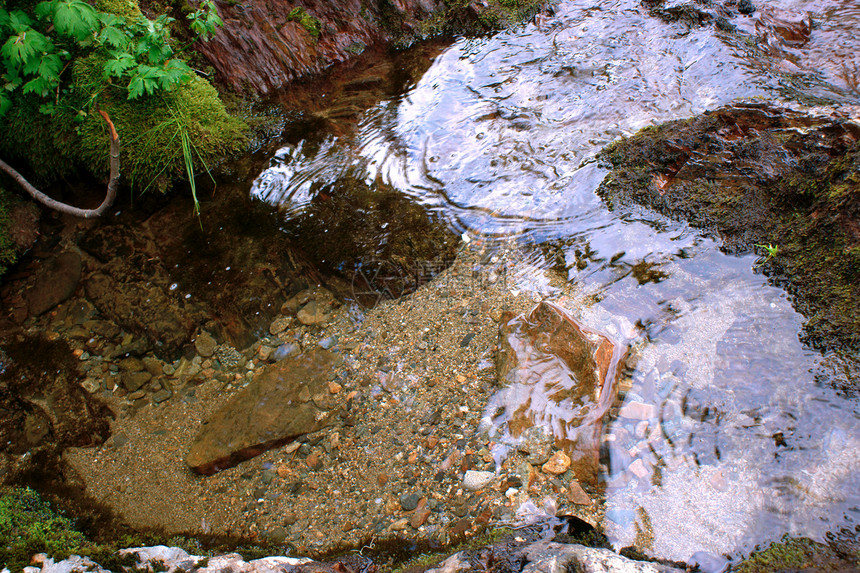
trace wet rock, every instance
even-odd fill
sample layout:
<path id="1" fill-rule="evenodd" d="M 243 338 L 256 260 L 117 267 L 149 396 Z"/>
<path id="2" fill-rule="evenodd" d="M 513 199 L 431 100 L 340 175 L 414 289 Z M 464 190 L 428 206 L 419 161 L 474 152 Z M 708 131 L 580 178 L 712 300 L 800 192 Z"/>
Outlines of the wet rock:
<path id="1" fill-rule="evenodd" d="M 635 561 L 622 556 L 607 549 L 593 548 L 580 545 L 572 545 L 550 542 L 539 542 L 527 546 L 523 553 L 527 557 L 528 563 L 521 573 L 554 573 L 560 571 L 575 571 L 585 573 L 667 573 L 674 572 L 681 573 L 681 570 L 655 563 Z"/>
<path id="2" fill-rule="evenodd" d="M 541 469 L 545 473 L 556 475 L 562 474 L 569 469 L 572 460 L 564 452 L 558 451 L 544 464 Z"/>
<path id="3" fill-rule="evenodd" d="M 528 429 L 541 426 L 552 429 L 557 445 L 569 455 L 577 478 L 593 485 L 597 483 L 599 444 L 603 417 L 615 399 L 623 349 L 602 334 L 580 327 L 561 307 L 543 301 L 528 314 L 516 317 L 506 312 L 502 318 L 497 366 L 498 382 L 506 387 L 493 399 L 508 411 L 508 431 L 516 439 Z M 580 413 L 575 416 L 560 415 L 554 408 L 569 408 L 576 404 Z M 552 408 L 543 405 L 552 404 Z"/>
<path id="4" fill-rule="evenodd" d="M 592 504 L 592 500 L 583 489 L 578 482 L 574 480 L 569 483 L 567 496 L 570 503 L 577 505 L 585 505 L 587 506 Z"/>
<path id="5" fill-rule="evenodd" d="M 738 12 L 745 15 L 749 15 L 753 14 L 756 10 L 755 6 L 751 0 L 740 0 L 737 5 Z"/>
<path id="6" fill-rule="evenodd" d="M 208 475 L 247 459 L 304 434 L 324 428 L 333 422 L 334 412 L 322 410 L 312 401 L 300 399 L 302 390 L 312 395 L 328 393 L 326 384 L 328 375 L 341 359 L 322 349 L 317 349 L 305 355 L 280 361 L 264 368 L 245 389 L 214 413 L 195 439 L 186 458 L 187 464 L 196 472 Z"/>
<path id="7" fill-rule="evenodd" d="M 272 321 L 269 328 L 269 334 L 276 335 L 282 332 L 288 327 L 291 322 L 291 318 L 283 316 L 279 316 Z"/>
<path id="8" fill-rule="evenodd" d="M 121 282 L 106 274 L 98 273 L 88 278 L 85 286 L 87 296 L 96 306 L 102 314 L 129 331 L 145 338 L 149 347 L 170 353 L 178 349 L 188 341 L 195 326 L 195 320 L 168 295 L 166 291 L 154 285 L 148 285 L 146 280 Z"/>
<path id="9" fill-rule="evenodd" d="M 302 324 L 307 326 L 320 324 L 324 322 L 328 319 L 328 315 L 324 312 L 324 308 L 315 300 L 311 300 L 297 312 L 297 318 Z"/>
<path id="10" fill-rule="evenodd" d="M 60 254 L 44 262 L 38 272 L 34 286 L 25 294 L 30 315 L 35 316 L 41 315 L 67 299 L 74 293 L 81 277 L 82 260 L 79 254 L 73 251 L 69 251 Z"/>
<path id="11" fill-rule="evenodd" d="M 227 369 L 231 369 L 243 364 L 245 360 L 245 357 L 233 347 L 228 345 L 219 345 L 215 351 L 215 355 L 221 365 Z"/>
<path id="12" fill-rule="evenodd" d="M 495 479 L 495 473 L 488 471 L 481 471 L 469 470 L 465 472 L 463 480 L 463 486 L 470 491 L 476 491 L 484 488 L 491 484 Z"/>
<path id="13" fill-rule="evenodd" d="M 144 371 L 139 372 L 124 372 L 121 376 L 121 385 L 129 392 L 134 392 L 138 390 L 151 380 L 152 375 Z"/>
<path id="14" fill-rule="evenodd" d="M 172 392 L 169 388 L 164 388 L 159 390 L 153 394 L 152 398 L 154 403 L 158 404 L 164 402 L 172 397 Z"/>
<path id="15" fill-rule="evenodd" d="M 129 372 L 138 372 L 143 370 L 144 366 L 142 361 L 134 357 L 128 357 L 119 361 L 118 365 L 122 369 Z"/>
<path id="16" fill-rule="evenodd" d="M 155 358 L 151 357 L 147 357 L 142 360 L 143 367 L 154 377 L 157 377 L 163 374 L 163 370 L 165 365 L 159 360 Z"/>
<path id="17" fill-rule="evenodd" d="M 286 343 L 277 347 L 272 354 L 272 358 L 276 360 L 282 360 L 288 358 L 297 354 L 301 351 L 300 347 L 296 344 L 290 343 Z"/>
<path id="18" fill-rule="evenodd" d="M 806 114 L 759 104 L 748 104 L 721 108 L 686 121 L 667 123 L 617 143 L 602 151 L 601 160 L 613 170 L 597 191 L 613 210 L 625 210 L 632 204 L 642 205 L 718 235 L 726 252 L 737 254 L 756 252 L 763 255 L 757 267 L 785 285 L 796 309 L 807 317 L 805 337 L 813 346 L 860 348 L 860 284 L 857 280 L 860 228 L 856 223 L 860 207 L 859 184 L 848 175 L 860 169 L 860 127 L 850 121 Z M 770 257 L 759 245 L 773 245 L 779 249 Z M 799 42 L 805 41 L 803 30 L 789 36 Z"/>
<path id="19" fill-rule="evenodd" d="M 195 348 L 200 356 L 210 358 L 215 352 L 217 345 L 217 341 L 207 332 L 203 331 L 198 335 L 194 341 Z"/>
<path id="20" fill-rule="evenodd" d="M 302 0 L 288 4 L 263 0 L 249 0 L 240 4 L 228 3 L 218 8 L 224 23 L 211 41 L 201 45 L 198 49 L 216 69 L 219 80 L 240 91 L 249 89 L 264 95 L 296 79 L 321 72 L 336 63 L 346 61 L 370 46 L 383 46 L 393 43 L 404 45 L 411 40 L 436 35 L 442 28 L 450 33 L 486 31 L 488 27 L 510 25 L 513 19 L 535 12 L 539 3 L 524 3 L 519 10 L 507 10 L 503 7 L 484 2 L 476 2 L 451 5 L 440 0 L 403 0 L 381 3 L 344 2 L 339 4 L 319 3 Z M 354 91 L 363 87 L 355 84 L 349 87 Z"/>
<path id="21" fill-rule="evenodd" d="M 2 345 L 0 353 L 0 410 L 3 414 L 3 422 L 0 426 L 0 453 L 7 452 L 23 454 L 38 441 L 39 445 L 87 447 L 103 443 L 110 435 L 108 420 L 110 410 L 81 386 L 77 360 L 66 342 L 60 340 L 52 341 L 37 337 L 26 336 Z"/>
<path id="22" fill-rule="evenodd" d="M 404 494 L 400 496 L 399 500 L 401 507 L 404 511 L 412 511 L 416 509 L 420 500 L 422 496 L 420 494 L 412 493 L 410 494 Z"/>
<path id="23" fill-rule="evenodd" d="M 93 258 L 89 261 L 95 269 L 85 282 L 86 295 L 103 316 L 143 340 L 145 349 L 154 348 L 159 353 L 172 354 L 187 343 L 197 326 L 206 319 L 205 313 L 178 290 L 166 268 L 158 244 L 143 226 L 134 228 L 124 225 L 101 225 L 89 230 L 78 243 Z"/>

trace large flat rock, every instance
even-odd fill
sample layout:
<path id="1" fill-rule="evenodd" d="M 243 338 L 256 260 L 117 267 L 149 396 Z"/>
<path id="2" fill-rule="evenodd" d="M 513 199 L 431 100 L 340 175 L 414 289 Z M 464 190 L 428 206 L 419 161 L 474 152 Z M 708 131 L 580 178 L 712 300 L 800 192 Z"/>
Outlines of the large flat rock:
<path id="1" fill-rule="evenodd" d="M 319 430 L 333 423 L 334 414 L 327 384 L 328 375 L 341 361 L 337 355 L 322 349 L 317 349 L 309 353 L 282 360 L 267 367 L 253 379 L 250 384 L 214 413 L 201 429 L 191 446 L 185 461 L 192 470 L 208 476 L 255 456 L 304 434 Z"/>
<path id="2" fill-rule="evenodd" d="M 533 426 L 541 426 L 547 429 L 572 460 L 571 467 L 579 480 L 592 484 L 597 482 L 599 445 L 603 417 L 617 395 L 617 379 L 624 350 L 606 336 L 578 325 L 561 307 L 542 301 L 527 315 L 504 314 L 502 318 L 497 369 L 498 381 L 506 387 L 504 399 L 508 430 L 514 439 Z"/>

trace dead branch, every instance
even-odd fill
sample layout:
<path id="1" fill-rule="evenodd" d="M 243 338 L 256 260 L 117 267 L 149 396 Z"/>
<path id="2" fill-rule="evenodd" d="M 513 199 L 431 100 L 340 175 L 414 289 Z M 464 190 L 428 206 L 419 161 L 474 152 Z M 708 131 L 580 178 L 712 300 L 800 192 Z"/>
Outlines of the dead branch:
<path id="1" fill-rule="evenodd" d="M 120 140 L 114 125 L 106 112 L 97 108 L 98 113 L 104 118 L 108 125 L 110 133 L 110 175 L 105 198 L 100 206 L 94 209 L 81 209 L 53 199 L 37 189 L 15 170 L 0 159 L 0 168 L 8 174 L 16 181 L 37 201 L 50 208 L 60 212 L 84 218 L 92 218 L 101 216 L 105 211 L 111 207 L 115 199 L 120 175 Z"/>

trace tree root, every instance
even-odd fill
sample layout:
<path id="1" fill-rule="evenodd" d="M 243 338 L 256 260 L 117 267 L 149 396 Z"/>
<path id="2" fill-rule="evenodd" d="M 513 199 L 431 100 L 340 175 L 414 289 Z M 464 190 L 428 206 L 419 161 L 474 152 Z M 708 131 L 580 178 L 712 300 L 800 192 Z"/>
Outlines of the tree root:
<path id="1" fill-rule="evenodd" d="M 111 139 L 110 144 L 110 175 L 106 195 L 101 205 L 94 209 L 81 209 L 53 199 L 37 189 L 15 170 L 0 159 L 0 168 L 16 181 L 37 201 L 47 207 L 63 213 L 84 218 L 93 218 L 101 216 L 105 211 L 111 207 L 115 199 L 120 175 L 120 142 L 118 134 L 112 122 L 107 113 L 97 108 L 98 113 L 102 116 L 109 126 Z"/>

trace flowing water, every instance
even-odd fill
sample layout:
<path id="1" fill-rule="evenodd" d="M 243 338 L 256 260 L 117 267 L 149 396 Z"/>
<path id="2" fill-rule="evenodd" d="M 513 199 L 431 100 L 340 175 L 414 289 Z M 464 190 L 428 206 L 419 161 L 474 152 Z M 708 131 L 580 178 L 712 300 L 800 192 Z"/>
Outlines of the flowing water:
<path id="1" fill-rule="evenodd" d="M 594 192 L 607 173 L 593 159 L 604 145 L 646 126 L 691 116 L 742 98 L 775 101 L 787 106 L 849 107 L 859 103 L 860 2 L 770 2 L 751 16 L 730 12 L 720 26 L 657 17 L 636 1 L 565 0 L 549 15 L 516 30 L 485 38 L 459 40 L 440 54 L 419 81 L 363 113 L 355 133 L 282 148 L 255 182 L 251 194 L 282 209 L 288 221 L 301 219 L 314 195 L 346 176 L 397 189 L 472 239 L 544 246 L 519 262 L 526 267 L 551 250 L 554 268 L 564 267 L 571 281 L 598 302 L 569 310 L 588 326 L 608 333 L 630 347 L 631 386 L 605 437 L 609 452 L 606 532 L 618 548 L 635 542 L 655 557 L 700 562 L 705 569 L 718 570 L 730 558 L 787 533 L 815 537 L 860 525 L 860 411 L 856 399 L 839 392 L 856 371 L 856 358 L 820 354 L 798 341 L 803 317 L 795 313 L 786 294 L 755 272 L 756 257 L 725 256 L 718 243 L 685 226 L 641 209 L 611 213 Z M 565 304 L 536 274 L 533 289 Z"/>

